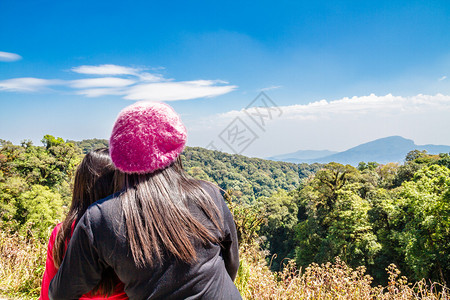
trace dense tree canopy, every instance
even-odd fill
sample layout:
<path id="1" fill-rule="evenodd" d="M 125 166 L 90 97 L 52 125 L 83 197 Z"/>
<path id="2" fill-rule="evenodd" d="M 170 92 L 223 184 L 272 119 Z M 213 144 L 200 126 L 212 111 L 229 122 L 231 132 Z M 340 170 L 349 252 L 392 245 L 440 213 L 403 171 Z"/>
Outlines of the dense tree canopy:
<path id="1" fill-rule="evenodd" d="M 44 147 L 35 146 L 29 141 L 23 141 L 20 146 L 1 140 L 0 159 L 0 225 L 3 229 L 21 232 L 25 234 L 34 234 L 43 239 L 47 238 L 48 230 L 55 225 L 56 220 L 61 220 L 65 208 L 70 203 L 71 191 L 70 185 L 77 165 L 81 160 L 81 151 L 73 143 L 66 143 L 60 138 L 47 135 L 42 140 Z"/>
<path id="2" fill-rule="evenodd" d="M 229 154 L 222 152 L 209 150 L 197 147 L 187 147 L 182 155 L 184 166 L 188 173 L 194 177 L 214 182 L 220 186 L 223 190 L 233 190 L 234 197 L 250 202 L 254 201 L 259 197 L 269 197 L 279 189 L 287 191 L 296 189 L 300 183 L 302 179 L 316 172 L 321 166 L 320 164 L 299 164 L 280 162 Z"/>
<path id="3" fill-rule="evenodd" d="M 79 148 L 80 148 L 83 153 L 86 154 L 90 151 L 100 148 L 107 147 L 109 146 L 108 140 L 103 139 L 99 139 L 93 138 L 95 139 L 88 139 L 80 141 L 69 141 L 71 140 L 67 141 L 74 144 Z"/>
<path id="4" fill-rule="evenodd" d="M 267 238 L 265 245 L 271 254 L 277 253 L 282 259 L 286 257 L 295 258 L 299 266 L 306 267 L 312 262 L 321 263 L 330 261 L 338 256 L 352 266 L 365 265 L 378 283 L 386 283 L 385 270 L 391 263 L 397 264 L 406 275 L 415 280 L 425 278 L 448 283 L 450 275 L 450 171 L 448 167 L 448 154 L 430 155 L 420 151 L 413 151 L 408 154 L 404 165 L 393 164 L 379 165 L 375 163 L 360 163 L 357 170 L 353 166 L 330 163 L 301 183 L 296 191 L 289 194 L 289 198 L 284 194 L 275 193 L 271 197 L 257 199 L 271 210 L 267 218 L 267 227 L 263 226 L 259 232 Z M 278 257 L 273 265 L 274 269 L 278 269 L 281 261 Z M 292 210 L 291 218 L 287 218 L 285 213 Z M 296 220 L 291 219 L 295 214 Z"/>

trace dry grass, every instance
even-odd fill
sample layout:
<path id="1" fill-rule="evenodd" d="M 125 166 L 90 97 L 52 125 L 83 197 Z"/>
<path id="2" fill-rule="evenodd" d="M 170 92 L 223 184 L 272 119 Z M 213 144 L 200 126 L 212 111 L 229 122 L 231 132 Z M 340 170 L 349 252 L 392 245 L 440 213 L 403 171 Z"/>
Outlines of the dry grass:
<path id="1" fill-rule="evenodd" d="M 46 245 L 38 240 L 32 239 L 26 239 L 18 235 L 9 235 L 0 230 L 0 294 L 0 298 L 27 299 L 37 298 L 40 292 L 41 282 L 45 266 L 46 254 Z"/>
<path id="2" fill-rule="evenodd" d="M 372 287 L 372 278 L 365 274 L 366 270 L 363 266 L 354 270 L 337 258 L 335 263 L 317 264 L 312 264 L 303 271 L 297 269 L 293 261 L 288 261 L 283 270 L 275 273 L 271 272 L 264 259 L 264 253 L 258 250 L 257 245 L 245 246 L 241 248 L 241 265 L 236 283 L 244 299 L 345 299 L 360 299 L 364 300 L 373 299 L 449 299 L 449 289 L 436 283 L 428 284 L 423 280 L 413 285 L 404 277 L 400 277 L 400 272 L 393 263 L 387 270 L 389 277 L 389 284 L 385 287 L 380 286 Z"/>
<path id="3" fill-rule="evenodd" d="M 328 263 L 320 265 L 314 264 L 303 270 L 298 270 L 293 261 L 288 261 L 281 272 L 271 272 L 264 258 L 266 253 L 260 251 L 257 244 L 241 246 L 241 266 L 235 282 L 244 299 L 313 299 L 317 300 L 334 299 L 380 299 L 384 300 L 399 299 L 449 299 L 449 289 L 435 283 L 428 283 L 424 280 L 414 284 L 409 283 L 406 278 L 401 276 L 395 265 L 391 265 L 387 271 L 389 275 L 389 284 L 385 287 L 372 287 L 372 278 L 365 274 L 366 270 L 363 266 L 354 270 L 338 259 L 333 263 Z M 27 240 L 17 235 L 9 235 L 0 231 L 0 299 L 33 299 L 39 296 L 41 281 L 44 269 L 46 254 L 46 245 L 38 240 Z"/>

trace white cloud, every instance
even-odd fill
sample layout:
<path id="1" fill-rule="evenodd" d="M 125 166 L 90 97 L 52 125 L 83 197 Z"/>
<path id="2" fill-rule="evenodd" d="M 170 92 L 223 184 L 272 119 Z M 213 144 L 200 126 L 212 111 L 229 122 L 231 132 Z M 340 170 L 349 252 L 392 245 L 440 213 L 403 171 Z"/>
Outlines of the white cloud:
<path id="1" fill-rule="evenodd" d="M 445 76 L 440 77 L 438 80 L 438 81 L 442 81 L 446 79 L 448 77 L 444 75 Z"/>
<path id="2" fill-rule="evenodd" d="M 120 96 L 125 99 L 134 100 L 165 101 L 183 100 L 199 98 L 212 97 L 228 93 L 237 88 L 237 86 L 231 85 L 224 81 L 214 80 L 176 81 L 172 79 L 166 79 L 162 75 L 146 72 L 141 69 L 109 64 L 95 66 L 87 65 L 72 68 L 71 70 L 76 73 L 86 75 L 97 75 L 97 78 L 87 78 L 71 80 L 53 80 L 34 78 L 17 78 L 0 81 L 0 90 L 29 92 L 40 91 L 52 85 L 60 85 L 73 90 L 77 94 L 89 97 L 114 96 Z"/>
<path id="3" fill-rule="evenodd" d="M 382 116 L 411 113 L 420 113 L 428 109 L 450 110 L 450 96 L 441 94 L 431 95 L 424 95 L 420 94 L 411 97 L 393 96 L 391 93 L 384 96 L 379 96 L 372 94 L 367 96 L 353 97 L 347 97 L 333 101 L 321 100 L 302 105 L 279 106 L 283 113 L 282 119 L 320 119 L 331 118 L 337 115 L 351 115 L 352 117 L 373 114 L 377 114 Z M 232 118 L 245 115 L 245 109 L 238 111 L 232 111 L 219 115 L 223 118 Z M 250 113 L 256 112 L 256 108 L 251 108 L 246 111 Z"/>
<path id="4" fill-rule="evenodd" d="M 283 86 L 279 85 L 277 86 L 271 86 L 264 88 L 260 89 L 260 91 L 266 91 L 278 89 L 282 87 Z"/>
<path id="5" fill-rule="evenodd" d="M 161 75 L 147 72 L 143 72 L 139 69 L 115 65 L 111 65 L 89 66 L 85 65 L 80 67 L 72 68 L 74 72 L 85 74 L 110 75 L 124 75 L 133 76 L 134 80 L 116 77 L 110 77 L 96 78 L 73 80 L 70 85 L 75 89 L 83 89 L 75 93 L 89 97 L 97 97 L 110 95 L 121 96 L 125 99 L 132 100 L 165 101 L 185 100 L 199 98 L 212 97 L 228 93 L 235 89 L 237 86 L 229 85 L 227 81 L 215 80 L 176 81 L 171 79 L 166 79 Z"/>
<path id="6" fill-rule="evenodd" d="M 97 75 L 136 75 L 142 70 L 140 69 L 134 68 L 116 65 L 110 64 L 105 64 L 96 66 L 89 65 L 85 65 L 77 67 L 70 69 L 74 72 L 82 74 Z"/>
<path id="7" fill-rule="evenodd" d="M 0 90 L 19 92 L 35 92 L 44 90 L 50 86 L 63 84 L 63 81 L 59 80 L 51 80 L 27 77 L 25 78 L 17 78 L 0 81 Z"/>
<path id="8" fill-rule="evenodd" d="M 135 83 L 136 83 L 136 81 L 128 79 L 119 78 L 113 77 L 104 77 L 102 78 L 95 78 L 83 79 L 75 80 L 71 81 L 70 85 L 75 88 L 79 88 L 82 89 L 86 88 L 107 87 L 123 87 L 131 85 Z"/>
<path id="9" fill-rule="evenodd" d="M 217 85 L 218 81 L 206 80 L 198 80 L 196 81 L 168 82 L 145 84 L 141 84 L 131 87 L 126 93 L 125 99 L 134 100 L 165 101 L 184 100 L 207 97 L 212 97 L 228 93 L 237 88 L 235 85 Z"/>
<path id="10" fill-rule="evenodd" d="M 11 62 L 20 60 L 23 58 L 19 55 L 14 53 L 7 52 L 4 52 L 0 51 L 0 61 L 7 62 Z"/>
<path id="11" fill-rule="evenodd" d="M 90 89 L 84 89 L 76 92 L 77 94 L 92 98 L 93 97 L 97 97 L 111 95 L 116 95 L 121 96 L 119 95 L 124 95 L 124 90 L 119 88 L 94 88 Z"/>
<path id="12" fill-rule="evenodd" d="M 164 80 L 163 76 L 162 76 L 158 74 L 153 74 L 145 72 L 144 72 L 137 74 L 140 80 L 148 82 L 154 82 L 165 81 L 169 81 L 165 79 Z"/>

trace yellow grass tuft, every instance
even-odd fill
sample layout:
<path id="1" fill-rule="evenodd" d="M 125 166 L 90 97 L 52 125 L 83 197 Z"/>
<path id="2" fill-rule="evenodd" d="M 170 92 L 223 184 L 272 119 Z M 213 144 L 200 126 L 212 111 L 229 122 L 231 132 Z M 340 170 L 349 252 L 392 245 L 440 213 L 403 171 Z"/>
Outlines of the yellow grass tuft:
<path id="1" fill-rule="evenodd" d="M 10 235 L 0 230 L 0 294 L 0 298 L 4 297 L 18 299 L 34 299 L 39 296 L 42 278 L 45 267 L 46 253 L 46 245 L 40 241 L 32 238 L 28 240 L 16 234 Z"/>
<path id="2" fill-rule="evenodd" d="M 235 282 L 244 299 L 303 299 L 326 300 L 330 299 L 361 300 L 378 299 L 382 300 L 401 299 L 426 299 L 432 300 L 449 299 L 449 289 L 437 283 L 428 283 L 424 280 L 420 281 L 413 285 L 404 276 L 400 276 L 400 272 L 395 265 L 391 264 L 388 268 L 389 282 L 387 287 L 378 286 L 372 287 L 372 277 L 365 274 L 365 267 L 351 268 L 337 257 L 335 263 L 317 264 L 312 264 L 303 271 L 296 268 L 294 261 L 287 261 L 282 271 L 273 273 L 269 268 L 264 258 L 265 254 L 258 250 L 257 245 L 248 246 L 244 245 L 241 249 L 241 263 L 238 276 Z"/>

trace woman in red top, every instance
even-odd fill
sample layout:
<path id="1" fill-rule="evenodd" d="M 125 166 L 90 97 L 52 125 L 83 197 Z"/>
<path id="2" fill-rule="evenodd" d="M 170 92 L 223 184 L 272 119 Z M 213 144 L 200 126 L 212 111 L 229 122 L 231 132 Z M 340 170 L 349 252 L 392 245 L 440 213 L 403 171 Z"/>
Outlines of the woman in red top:
<path id="1" fill-rule="evenodd" d="M 57 272 L 65 254 L 68 243 L 72 235 L 74 227 L 84 213 L 91 204 L 114 193 L 119 191 L 122 187 L 118 186 L 116 178 L 118 173 L 112 162 L 107 148 L 103 148 L 92 151 L 86 155 L 76 171 L 74 185 L 71 207 L 64 221 L 55 227 L 50 237 L 48 247 L 46 265 L 42 283 L 40 299 L 45 300 L 49 299 L 48 294 L 49 284 Z M 129 299 L 124 291 L 124 284 L 120 282 L 115 273 L 112 269 L 107 269 L 102 275 L 100 283 L 90 292 L 82 296 L 80 299 Z"/>

